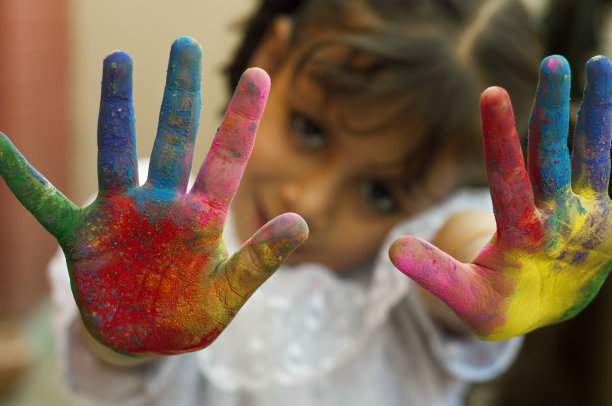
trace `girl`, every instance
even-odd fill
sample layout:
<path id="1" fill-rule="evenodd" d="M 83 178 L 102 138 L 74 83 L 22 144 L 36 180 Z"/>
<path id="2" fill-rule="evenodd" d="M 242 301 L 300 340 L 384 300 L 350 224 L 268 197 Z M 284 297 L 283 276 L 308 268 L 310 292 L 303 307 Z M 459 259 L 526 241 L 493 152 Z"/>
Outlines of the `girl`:
<path id="1" fill-rule="evenodd" d="M 565 302 L 533 312 L 539 320 L 529 318 L 530 283 L 514 270 L 528 267 L 550 253 L 538 238 L 539 227 L 523 228 L 515 206 L 530 214 L 529 200 L 520 199 L 527 187 L 507 96 L 500 88 L 490 88 L 482 98 L 489 178 L 516 186 L 510 192 L 493 184 L 494 209 L 501 228 L 475 265 L 462 265 L 418 240 L 399 239 L 390 248 L 394 263 L 452 306 L 463 324 L 443 304 L 393 269 L 385 251 L 401 235 L 409 234 L 431 240 L 459 260 L 470 260 L 497 229 L 474 208 L 491 210 L 486 190 L 474 189 L 486 180 L 476 157 L 479 153 L 477 101 L 479 90 L 493 83 L 507 87 L 518 105 L 525 105 L 532 84 L 537 50 L 533 29 L 518 1 L 410 1 L 312 0 L 283 11 L 265 2 L 249 30 L 256 32 L 230 72 L 245 64 L 265 67 L 275 84 L 268 98 L 268 76 L 261 70 L 249 69 L 240 81 L 209 154 L 188 193 L 187 184 L 200 103 L 200 47 L 185 37 L 173 45 L 156 141 L 146 182 L 138 187 L 131 98 L 131 61 L 125 53 L 114 53 L 105 60 L 99 128 L 99 196 L 83 210 L 74 206 L 25 163 L 5 137 L 0 139 L 0 169 L 17 196 L 58 239 L 67 258 L 67 273 L 61 259 L 52 264 L 62 357 L 69 387 L 74 394 L 101 404 L 182 404 L 247 405 L 280 404 L 460 404 L 467 381 L 490 379 L 506 368 L 518 350 L 521 339 L 486 342 L 467 334 L 468 329 L 485 338 L 506 338 L 563 318 L 554 314 Z M 548 114 L 555 106 L 548 101 L 566 92 L 567 67 L 559 57 L 545 61 L 535 112 Z M 560 135 L 565 110 L 559 110 L 560 122 L 532 121 L 533 129 Z M 548 160 L 536 160 L 536 174 L 561 180 L 569 170 L 548 171 Z M 266 98 L 268 103 L 248 165 L 247 160 Z M 69 273 L 82 324 L 67 293 Z M 529 256 L 507 241 L 530 242 Z M 609 212 L 586 207 L 585 211 L 607 220 Z M 286 258 L 286 267 L 257 289 Z M 242 176 L 227 224 L 224 219 Z M 577 262 L 594 256 L 571 254 Z M 500 159 L 500 144 L 508 160 Z M 579 228 L 566 220 L 569 231 Z"/>

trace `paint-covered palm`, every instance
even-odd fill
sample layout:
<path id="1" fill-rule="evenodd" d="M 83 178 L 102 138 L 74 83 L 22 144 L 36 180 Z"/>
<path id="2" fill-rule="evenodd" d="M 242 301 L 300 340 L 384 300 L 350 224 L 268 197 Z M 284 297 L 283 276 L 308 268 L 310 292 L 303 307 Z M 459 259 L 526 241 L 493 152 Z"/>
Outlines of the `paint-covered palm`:
<path id="1" fill-rule="evenodd" d="M 157 135 L 153 149 L 147 181 L 141 187 L 138 182 L 132 95 L 132 60 L 123 52 L 112 53 L 104 62 L 100 114 L 98 130 L 98 160 L 99 194 L 92 204 L 82 209 L 74 205 L 31 167 L 4 135 L 0 135 L 0 172 L 15 195 L 43 226 L 57 238 L 66 256 L 74 295 L 86 326 L 93 336 L 114 350 L 124 353 L 172 354 L 204 348 L 219 335 L 248 298 L 307 236 L 306 224 L 298 215 L 288 214 L 277 217 L 256 233 L 242 248 L 229 258 L 222 237 L 227 212 L 247 161 L 269 89 L 269 79 L 266 73 L 257 69 L 248 70 L 242 78 L 207 157 L 190 192 L 186 192 L 200 111 L 201 51 L 199 44 L 188 38 L 179 38 L 172 46 Z"/>
<path id="2" fill-rule="evenodd" d="M 567 62 L 559 55 L 543 60 L 529 130 L 528 173 L 525 168 L 509 98 L 503 89 L 491 88 L 483 93 L 481 103 L 486 163 L 497 226 L 496 235 L 471 264 L 460 263 L 430 244 L 412 237 L 401 237 L 390 248 L 391 259 L 400 270 L 447 303 L 476 335 L 484 339 L 503 339 L 522 334 L 542 326 L 558 322 L 576 315 L 594 298 L 612 268 L 612 206 L 608 194 L 610 163 L 610 140 L 612 133 L 612 65 L 606 57 L 595 57 L 587 63 L 587 82 L 577 123 L 571 159 L 567 147 L 570 72 Z"/>

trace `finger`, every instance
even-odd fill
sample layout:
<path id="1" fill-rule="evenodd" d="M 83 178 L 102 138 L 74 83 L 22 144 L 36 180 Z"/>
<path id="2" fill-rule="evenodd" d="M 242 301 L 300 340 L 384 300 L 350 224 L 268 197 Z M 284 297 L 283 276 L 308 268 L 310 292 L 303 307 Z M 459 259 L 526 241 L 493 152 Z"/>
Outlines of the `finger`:
<path id="1" fill-rule="evenodd" d="M 176 40 L 172 45 L 169 62 L 165 89 L 159 119 L 158 129 L 152 152 L 147 183 L 153 187 L 167 190 L 173 193 L 185 194 L 192 162 L 194 144 L 198 128 L 201 103 L 202 49 L 194 39 L 183 37 Z"/>
<path id="2" fill-rule="evenodd" d="M 28 163 L 24 157 L 4 134 L 0 133 L 0 174 L 16 197 L 24 206 L 27 210 L 31 212 L 41 225 L 57 238 L 61 238 L 63 234 L 69 232 L 65 225 L 70 224 L 71 220 L 79 209 Z"/>
<path id="3" fill-rule="evenodd" d="M 492 304 L 489 298 L 487 279 L 474 271 L 475 267 L 461 263 L 428 242 L 412 236 L 404 236 L 394 241 L 389 248 L 389 257 L 396 268 L 444 302 L 476 333 L 480 335 L 485 335 L 493 329 L 495 322 L 495 308 L 488 308 Z"/>
<path id="4" fill-rule="evenodd" d="M 569 122 L 569 108 L 570 70 L 567 61 L 561 56 L 551 56 L 543 60 L 540 69 L 540 75 L 529 126 L 528 151 L 528 159 L 529 173 L 534 192 L 536 202 L 562 198 L 569 189 L 570 181 L 570 168 L 569 153 L 567 147 L 567 138 Z"/>
<path id="5" fill-rule="evenodd" d="M 132 93 L 132 76 L 133 64 L 130 56 L 123 52 L 115 52 L 104 60 L 101 98 L 98 128 L 98 175 L 99 187 L 101 192 L 111 191 L 118 192 L 138 185 L 137 158 L 135 135 L 135 123 Z"/>
<path id="6" fill-rule="evenodd" d="M 227 260 L 223 268 L 223 274 L 219 275 L 221 287 L 220 291 L 228 292 L 224 300 L 228 308 L 233 312 L 237 311 L 251 294 L 273 274 L 289 255 L 302 244 L 308 238 L 308 228 L 305 222 L 298 214 L 286 213 L 273 219 L 265 225 L 235 253 Z"/>
<path id="7" fill-rule="evenodd" d="M 608 58 L 599 56 L 591 59 L 587 64 L 587 79 L 580 111 L 578 115 L 571 159 L 572 169 L 572 188 L 575 193 L 595 198 L 607 195 L 610 170 L 610 147 L 612 131 L 612 64 Z"/>
<path id="8" fill-rule="evenodd" d="M 524 163 L 522 151 L 515 126 L 515 121 L 510 99 L 506 91 L 498 87 L 492 87 L 483 92 L 481 99 L 482 124 L 484 139 L 485 162 L 497 226 L 498 239 L 505 239 L 509 241 L 520 241 L 520 237 L 533 227 L 538 222 L 531 185 Z"/>
<path id="9" fill-rule="evenodd" d="M 265 71 L 255 68 L 251 68 L 244 73 L 238 85 L 226 112 L 221 126 L 218 130 L 210 150 L 203 164 L 197 177 L 192 190 L 197 193 L 204 193 L 210 202 L 214 202 L 217 206 L 227 211 L 237 189 L 252 149 L 255 136 L 264 108 L 270 88 L 270 79 Z"/>

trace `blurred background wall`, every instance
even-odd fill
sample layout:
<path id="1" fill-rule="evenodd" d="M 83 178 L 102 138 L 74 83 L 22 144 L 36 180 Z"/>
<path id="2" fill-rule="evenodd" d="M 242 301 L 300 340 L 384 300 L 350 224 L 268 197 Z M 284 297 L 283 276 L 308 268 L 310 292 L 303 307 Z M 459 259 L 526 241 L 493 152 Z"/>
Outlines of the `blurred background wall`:
<path id="1" fill-rule="evenodd" d="M 26 0 L 18 1 L 0 0 L 0 130 L 11 136 L 22 152 L 62 189 L 71 189 L 69 153 L 72 139 L 70 134 L 68 73 L 70 69 L 68 3 L 64 1 Z M 2 228 L 0 235 L 0 321 L 21 315 L 30 309 L 34 300 L 45 293 L 45 283 L 41 272 L 53 249 L 53 238 L 47 234 L 11 195 L 3 182 L 0 188 L 0 223 Z"/>
<path id="2" fill-rule="evenodd" d="M 116 49 L 127 51 L 134 59 L 136 121 L 139 156 L 147 156 L 153 144 L 170 46 L 175 38 L 186 34 L 199 40 L 204 50 L 203 108 L 193 167 L 198 168 L 217 127 L 228 96 L 220 71 L 232 52 L 239 35 L 236 25 L 252 10 L 257 0 L 0 0 L 0 131 L 6 132 L 34 166 L 78 205 L 96 192 L 96 133 L 102 59 Z M 49 324 L 45 265 L 56 248 L 55 242 L 13 198 L 4 183 L 0 181 L 0 405 L 70 405 L 61 393 Z M 585 312 L 570 322 L 540 330 L 527 337 L 525 349 L 514 368 L 495 382 L 476 386 L 469 399 L 469 405 L 539 405 L 612 404 L 612 351 L 608 348 L 612 338 L 612 281 L 608 281 L 602 292 Z M 576 81 L 574 101 L 579 102 L 585 59 L 599 52 L 612 57 L 612 19 L 608 0 L 522 0 L 543 23 L 549 53 L 562 53 L 570 59 Z M 10 391 L 1 392 L 3 383 L 14 384 Z M 31 366 L 20 375 L 19 365 Z"/>
<path id="3" fill-rule="evenodd" d="M 97 191 L 96 158 L 96 131 L 103 58 L 114 50 L 121 49 L 131 54 L 134 61 L 134 93 L 139 156 L 148 156 L 154 140 L 170 47 L 173 40 L 184 35 L 196 38 L 204 49 L 203 107 L 193 167 L 198 168 L 215 132 L 228 97 L 227 87 L 220 73 L 223 66 L 230 56 L 240 32 L 236 25 L 254 8 L 255 0 L 109 0 L 101 1 L 79 0 L 0 0 L 0 131 L 6 133 L 32 164 L 79 206 Z M 32 329 L 27 325 L 34 319 L 38 323 L 41 319 L 33 316 L 47 300 L 46 264 L 56 249 L 56 242 L 13 197 L 4 182 L 0 182 L 0 393 L 4 383 L 9 387 L 19 375 L 22 364 L 40 360 L 41 353 L 51 352 L 50 336 L 45 335 L 37 355 L 28 354 Z M 23 392 L 38 393 L 45 401 L 41 403 L 33 398 L 9 397 L 4 401 L 0 396 L 0 404 L 53 404 L 53 393 L 46 393 L 42 386 Z"/>

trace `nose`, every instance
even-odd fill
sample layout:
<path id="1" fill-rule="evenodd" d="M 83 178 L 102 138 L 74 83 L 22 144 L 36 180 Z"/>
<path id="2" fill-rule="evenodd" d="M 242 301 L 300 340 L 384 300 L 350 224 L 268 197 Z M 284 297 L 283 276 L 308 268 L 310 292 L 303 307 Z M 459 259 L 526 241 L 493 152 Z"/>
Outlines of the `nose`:
<path id="1" fill-rule="evenodd" d="M 302 216 L 307 222 L 311 232 L 319 230 L 329 223 L 335 209 L 338 205 L 340 182 L 339 176 L 333 168 L 326 167 L 312 170 L 295 175 L 285 181 L 281 188 L 281 199 L 285 207 L 288 211 L 292 211 Z"/>

